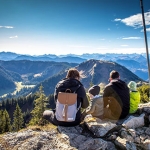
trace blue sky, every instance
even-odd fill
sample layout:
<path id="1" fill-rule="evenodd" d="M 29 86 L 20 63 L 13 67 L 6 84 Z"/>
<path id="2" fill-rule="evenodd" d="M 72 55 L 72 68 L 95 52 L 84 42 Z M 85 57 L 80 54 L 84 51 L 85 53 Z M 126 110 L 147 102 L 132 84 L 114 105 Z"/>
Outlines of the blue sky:
<path id="1" fill-rule="evenodd" d="M 143 32 L 141 11 L 140 4 L 140 0 L 0 0 L 0 51 L 6 51 L 13 52 L 21 54 L 40 55 L 45 54 L 54 54 L 58 55 L 65 54 L 69 54 L 98 53 L 145 53 L 144 32 Z M 150 0 L 143 0 L 143 4 L 144 8 L 147 33 L 148 44 L 150 47 Z"/>

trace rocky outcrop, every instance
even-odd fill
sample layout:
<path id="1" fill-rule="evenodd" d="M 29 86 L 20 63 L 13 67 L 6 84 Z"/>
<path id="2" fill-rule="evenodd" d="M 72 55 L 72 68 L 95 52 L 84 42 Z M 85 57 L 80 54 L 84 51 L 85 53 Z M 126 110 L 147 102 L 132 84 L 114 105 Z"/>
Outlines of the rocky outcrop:
<path id="1" fill-rule="evenodd" d="M 150 103 L 148 103 L 146 104 L 140 105 L 138 110 L 136 114 L 127 116 L 128 117 L 123 120 L 115 121 L 110 120 L 108 121 L 97 119 L 95 120 L 89 117 L 88 116 L 87 121 L 85 118 L 85 122 L 88 128 L 93 134 L 96 137 L 100 137 L 104 140 L 106 141 L 110 141 L 114 143 L 116 148 L 120 150 L 136 150 L 141 149 L 146 150 L 150 150 Z"/>
<path id="2" fill-rule="evenodd" d="M 88 117 L 88 119 L 85 119 L 85 123 L 79 126 L 71 127 L 63 127 L 59 126 L 54 128 L 35 128 L 31 129 L 28 128 L 18 132 L 10 132 L 0 136 L 0 150 L 58 150 L 114 150 L 150 150 L 150 103 L 146 104 L 140 105 L 137 114 L 129 116 L 124 120 L 120 120 L 116 122 L 109 120 L 101 120 L 96 118 Z"/>
<path id="3" fill-rule="evenodd" d="M 99 149 L 105 150 L 107 147 L 107 142 L 100 138 L 92 138 L 91 136 L 83 135 L 82 134 L 83 129 L 81 127 L 78 126 L 74 127 L 58 127 L 58 130 L 56 129 L 45 130 L 29 129 L 24 130 L 24 131 L 12 133 L 8 133 L 0 137 L 0 150 L 75 150 L 77 149 L 82 150 L 86 150 L 90 149 L 101 150 Z"/>

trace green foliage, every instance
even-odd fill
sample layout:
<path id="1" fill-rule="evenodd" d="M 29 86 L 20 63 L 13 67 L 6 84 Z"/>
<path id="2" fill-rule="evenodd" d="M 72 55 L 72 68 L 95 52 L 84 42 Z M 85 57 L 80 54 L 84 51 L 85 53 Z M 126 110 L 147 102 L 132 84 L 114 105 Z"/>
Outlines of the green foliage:
<path id="1" fill-rule="evenodd" d="M 32 117 L 29 123 L 29 125 L 39 125 L 43 124 L 44 120 L 43 117 L 43 113 L 45 109 L 46 111 L 47 101 L 48 103 L 47 98 L 45 95 L 43 90 L 43 86 L 41 85 L 39 88 L 39 92 L 35 95 L 37 95 L 37 99 L 35 99 L 34 104 L 35 102 L 35 106 L 31 113 Z"/>
<path id="2" fill-rule="evenodd" d="M 91 87 L 94 85 L 92 81 L 89 83 L 89 87 L 90 85 L 89 89 Z"/>
<path id="3" fill-rule="evenodd" d="M 1 134 L 3 129 L 2 128 L 3 119 L 2 121 L 3 116 L 3 112 L 4 111 L 0 110 L 0 132 Z"/>
<path id="4" fill-rule="evenodd" d="M 5 110 L 5 108 L 8 112 L 11 119 L 12 121 L 13 119 L 13 114 L 16 108 L 17 102 L 19 106 L 22 111 L 24 120 L 24 122 L 23 126 L 26 126 L 27 123 L 28 125 L 31 118 L 31 114 L 30 113 L 33 108 L 34 105 L 33 102 L 37 97 L 35 94 L 31 94 L 25 97 L 25 96 L 23 97 L 22 95 L 21 97 L 8 99 L 8 98 L 1 101 L 0 102 L 0 110 Z"/>
<path id="5" fill-rule="evenodd" d="M 0 114 L 1 116 L 1 122 L 0 125 L 1 123 L 0 129 L 1 127 L 0 133 L 9 132 L 11 131 L 11 122 L 10 124 L 11 121 L 8 113 L 6 109 L 3 111 L 2 110 Z"/>
<path id="6" fill-rule="evenodd" d="M 54 94 L 50 94 L 48 97 L 48 103 L 47 107 L 50 109 L 55 109 L 56 107 L 56 103 L 54 99 Z"/>
<path id="7" fill-rule="evenodd" d="M 138 86 L 138 90 L 140 93 L 141 97 L 141 101 L 142 103 L 146 103 L 150 101 L 150 85 L 143 85 L 139 87 Z"/>
<path id="8" fill-rule="evenodd" d="M 11 89 L 15 88 L 15 83 L 13 81 L 13 76 L 12 78 L 11 73 L 2 67 L 0 65 L 0 84 L 1 82 L 0 87 L 1 91 L 0 92 L 3 92 L 1 94 L 6 90 L 13 90 Z"/>
<path id="9" fill-rule="evenodd" d="M 13 116 L 14 117 L 13 120 L 13 130 L 15 131 L 19 131 L 22 127 L 24 122 L 23 115 L 23 114 L 18 104 L 16 106 L 16 110 L 14 111 Z"/>

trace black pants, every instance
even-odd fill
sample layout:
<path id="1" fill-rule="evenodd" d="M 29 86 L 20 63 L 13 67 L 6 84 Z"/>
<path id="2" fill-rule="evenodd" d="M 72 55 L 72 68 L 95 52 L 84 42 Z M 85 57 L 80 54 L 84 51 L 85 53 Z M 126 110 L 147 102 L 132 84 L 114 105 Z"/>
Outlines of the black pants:
<path id="1" fill-rule="evenodd" d="M 65 126 L 68 127 L 75 126 L 79 125 L 81 121 L 80 122 L 80 118 L 75 120 L 76 121 L 70 122 L 58 121 L 55 116 L 55 111 L 53 110 L 45 110 L 43 113 L 43 118 L 47 120 L 54 125 L 59 126 L 57 125 L 61 126 Z"/>
<path id="2" fill-rule="evenodd" d="M 55 114 L 54 110 L 45 110 L 43 113 L 43 118 L 47 120 L 51 123 L 57 126 L 58 124 L 54 116 L 54 112 Z"/>

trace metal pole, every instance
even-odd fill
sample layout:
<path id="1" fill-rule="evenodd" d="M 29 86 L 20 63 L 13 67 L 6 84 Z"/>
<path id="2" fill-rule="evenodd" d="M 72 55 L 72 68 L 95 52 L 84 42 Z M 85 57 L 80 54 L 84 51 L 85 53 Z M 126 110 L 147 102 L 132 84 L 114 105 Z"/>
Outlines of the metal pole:
<path id="1" fill-rule="evenodd" d="M 146 47 L 147 59 L 148 67 L 149 81 L 149 89 L 150 87 L 150 65 L 149 56 L 148 47 L 147 38 L 146 29 L 145 22 L 144 11 L 143 4 L 143 0 L 140 0 L 140 4 L 142 12 L 142 16 L 143 24 L 144 31 L 145 43 Z M 150 98 L 150 90 L 149 92 L 149 100 Z"/>

